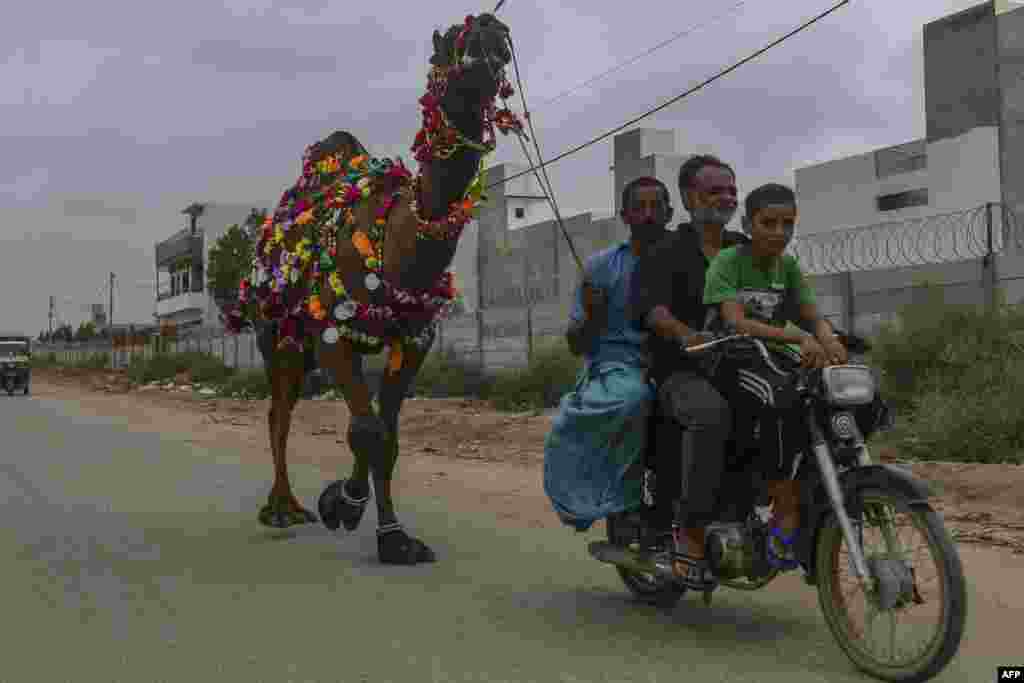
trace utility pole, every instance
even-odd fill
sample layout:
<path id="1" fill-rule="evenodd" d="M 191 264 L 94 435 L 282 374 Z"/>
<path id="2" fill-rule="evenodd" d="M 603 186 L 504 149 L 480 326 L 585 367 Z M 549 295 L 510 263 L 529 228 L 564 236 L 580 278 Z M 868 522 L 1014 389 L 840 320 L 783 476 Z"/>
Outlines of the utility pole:
<path id="1" fill-rule="evenodd" d="M 113 298 L 115 274 L 111 271 L 109 277 L 109 295 L 108 326 L 109 336 L 110 334 L 111 352 L 110 357 L 111 363 L 111 370 L 116 369 L 116 363 L 114 342 L 113 319 Z"/>
<path id="2" fill-rule="evenodd" d="M 114 285 L 115 275 L 112 271 L 109 275 L 109 296 L 108 323 L 108 329 L 112 336 L 113 332 L 113 303 Z"/>
<path id="3" fill-rule="evenodd" d="M 48 332 L 49 336 L 49 340 L 52 341 L 53 331 L 53 327 L 55 304 L 55 296 L 51 295 L 49 298 L 49 315 L 48 313 L 49 325 Z"/>

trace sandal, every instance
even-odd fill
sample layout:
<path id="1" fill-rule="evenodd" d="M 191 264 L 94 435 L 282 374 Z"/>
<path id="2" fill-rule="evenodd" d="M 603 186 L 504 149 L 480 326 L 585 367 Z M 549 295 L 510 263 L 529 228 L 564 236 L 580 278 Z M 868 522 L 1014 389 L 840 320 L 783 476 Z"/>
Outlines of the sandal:
<path id="1" fill-rule="evenodd" d="M 332 531 L 336 531 L 342 524 L 348 532 L 355 530 L 360 523 L 370 498 L 370 492 L 360 498 L 355 498 L 349 495 L 344 488 L 349 480 L 343 479 L 331 483 L 323 491 L 318 502 L 318 507 L 321 519 L 326 527 Z"/>
<path id="2" fill-rule="evenodd" d="M 787 537 L 783 533 L 777 522 L 773 520 L 766 546 L 766 554 L 769 564 L 774 568 L 781 571 L 786 571 L 800 568 L 800 563 L 795 554 L 794 543 L 799 533 L 799 528 Z M 781 553 L 779 552 L 781 544 Z"/>
<path id="3" fill-rule="evenodd" d="M 688 589 L 704 592 L 709 592 L 718 587 L 718 579 L 710 569 L 707 561 L 703 558 L 697 558 L 678 552 L 672 552 L 673 571 L 678 581 Z"/>

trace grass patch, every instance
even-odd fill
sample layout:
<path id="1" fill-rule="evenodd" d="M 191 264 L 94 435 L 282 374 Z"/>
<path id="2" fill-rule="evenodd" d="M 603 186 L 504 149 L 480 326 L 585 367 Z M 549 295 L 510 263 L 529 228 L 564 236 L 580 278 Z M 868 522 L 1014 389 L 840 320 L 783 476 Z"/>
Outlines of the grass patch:
<path id="1" fill-rule="evenodd" d="M 72 367 L 84 369 L 104 369 L 111 367 L 111 358 L 109 353 L 103 352 L 96 352 L 87 355 L 72 364 Z"/>
<path id="2" fill-rule="evenodd" d="M 270 386 L 265 373 L 262 369 L 244 369 L 237 371 L 225 379 L 217 388 L 220 395 L 227 397 L 248 400 L 261 400 L 270 397 Z"/>
<path id="3" fill-rule="evenodd" d="M 415 380 L 413 388 L 416 395 L 431 397 L 454 397 L 471 396 L 487 400 L 498 410 L 513 411 L 544 410 L 558 405 L 560 398 L 574 386 L 579 371 L 583 364 L 583 359 L 572 356 L 563 337 L 550 340 L 541 340 L 536 343 L 533 356 L 528 366 L 521 368 L 502 369 L 495 372 L 480 374 L 475 355 L 458 352 L 450 347 L 428 356 Z"/>
<path id="4" fill-rule="evenodd" d="M 572 355 L 563 337 L 535 343 L 533 356 L 527 367 L 499 371 L 495 376 L 487 398 L 496 409 L 508 411 L 543 410 L 557 406 L 562 396 L 574 387 L 580 369 L 584 366 L 583 358 Z"/>
<path id="5" fill-rule="evenodd" d="M 480 398 L 486 398 L 493 383 L 493 378 L 481 373 L 476 362 L 475 356 L 460 353 L 450 346 L 436 353 L 429 354 L 420 369 L 413 383 L 413 390 L 416 395 L 436 398 L 449 397 L 474 396 Z"/>
<path id="6" fill-rule="evenodd" d="M 34 353 L 30 361 L 31 368 L 52 368 L 60 365 L 56 352 L 39 353 Z"/>
<path id="7" fill-rule="evenodd" d="M 188 371 L 193 384 L 221 384 L 234 374 L 235 370 L 226 365 L 220 358 L 207 352 L 190 351 L 177 353 L 158 353 L 150 357 L 134 357 L 127 367 L 127 375 L 135 384 L 144 384 L 154 382 L 164 382 L 172 380 L 180 373 Z"/>
<path id="8" fill-rule="evenodd" d="M 1024 412 L 1016 408 L 1024 389 L 1024 310 L 1002 304 L 994 308 L 946 304 L 939 288 L 925 287 L 925 302 L 904 309 L 897 324 L 883 327 L 876 339 L 869 362 L 881 372 L 883 394 L 897 414 L 897 427 L 882 440 L 911 459 L 985 463 L 1024 463 Z"/>

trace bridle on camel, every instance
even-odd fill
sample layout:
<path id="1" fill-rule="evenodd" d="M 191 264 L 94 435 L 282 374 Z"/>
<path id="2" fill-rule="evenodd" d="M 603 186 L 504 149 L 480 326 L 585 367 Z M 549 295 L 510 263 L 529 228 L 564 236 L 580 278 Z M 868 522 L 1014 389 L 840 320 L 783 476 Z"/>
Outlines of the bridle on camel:
<path id="1" fill-rule="evenodd" d="M 545 163 L 539 167 L 544 176 L 543 181 L 538 173 L 538 166 L 534 163 L 529 151 L 523 139 L 526 135 L 518 130 L 517 138 L 520 143 L 522 150 L 539 185 L 545 192 L 546 197 L 555 215 L 556 220 L 577 266 L 581 279 L 585 276 L 584 266 L 564 225 L 547 172 Z M 527 106 L 515 50 L 510 35 L 506 34 L 505 38 L 507 42 L 511 56 L 517 87 L 523 107 L 523 117 L 529 127 L 530 133 L 534 146 L 539 163 L 542 157 L 529 110 Z M 492 78 L 498 80 L 490 61 L 485 53 L 484 60 L 491 71 Z M 500 0 L 491 14 L 496 15 L 499 9 L 504 5 L 506 0 Z M 498 93 L 507 108 L 508 104 L 506 97 Z"/>

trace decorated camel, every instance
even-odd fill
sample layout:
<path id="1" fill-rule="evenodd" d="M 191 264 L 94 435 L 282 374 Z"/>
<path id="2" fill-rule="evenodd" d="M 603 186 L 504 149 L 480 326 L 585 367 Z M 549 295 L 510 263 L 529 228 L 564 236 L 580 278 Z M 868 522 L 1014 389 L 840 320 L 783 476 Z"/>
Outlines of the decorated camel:
<path id="1" fill-rule="evenodd" d="M 443 37 L 435 30 L 426 94 L 419 100 L 424 120 L 411 148 L 419 166 L 415 178 L 399 159 L 374 159 L 351 133 L 341 130 L 306 149 L 301 177 L 283 196 L 259 235 L 251 275 L 240 283 L 239 303 L 226 312 L 226 325 L 234 333 L 254 325 L 271 388 L 269 431 L 275 476 L 267 505 L 258 513 L 261 524 L 280 528 L 317 521 L 296 499 L 290 485 L 286 450 L 291 418 L 314 353 L 337 380 L 351 415 L 346 438 L 355 461 L 350 477 L 328 484 L 319 499 L 319 515 L 329 530 L 357 528 L 371 496 L 370 477 L 378 514 L 378 557 L 384 563 L 409 564 L 434 561 L 434 553 L 424 542 L 407 534 L 397 518 L 390 484 L 399 450 L 398 419 L 403 400 L 433 343 L 438 321 L 450 312 L 456 294 L 449 270 L 461 232 L 482 199 L 484 157 L 496 147 L 495 131 L 522 133 L 521 122 L 507 109 L 496 110 L 495 98 L 513 94 L 503 72 L 511 57 L 507 27 L 491 14 L 482 14 L 450 28 Z M 362 355 L 380 353 L 385 346 L 389 348 L 388 364 L 374 406 L 363 372 Z"/>

